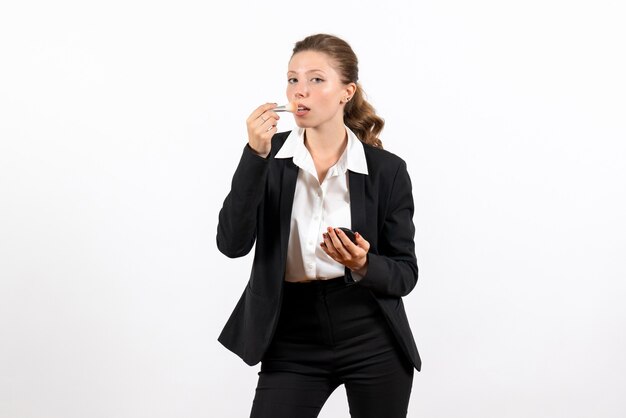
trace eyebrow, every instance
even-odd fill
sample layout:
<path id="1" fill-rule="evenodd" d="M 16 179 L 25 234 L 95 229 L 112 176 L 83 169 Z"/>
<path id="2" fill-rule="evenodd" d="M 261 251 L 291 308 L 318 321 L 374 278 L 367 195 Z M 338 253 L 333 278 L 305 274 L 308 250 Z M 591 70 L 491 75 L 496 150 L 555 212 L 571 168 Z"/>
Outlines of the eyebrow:
<path id="1" fill-rule="evenodd" d="M 319 73 L 325 74 L 325 72 L 323 70 L 319 69 L 313 69 L 308 71 L 305 73 L 317 72 L 321 72 Z M 288 71 L 287 74 L 296 73 L 295 71 Z"/>

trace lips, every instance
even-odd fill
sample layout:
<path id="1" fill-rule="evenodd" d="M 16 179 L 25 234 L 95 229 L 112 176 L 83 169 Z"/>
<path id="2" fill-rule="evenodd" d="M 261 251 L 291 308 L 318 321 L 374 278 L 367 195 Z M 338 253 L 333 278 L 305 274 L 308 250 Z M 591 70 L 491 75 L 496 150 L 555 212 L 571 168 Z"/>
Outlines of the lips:
<path id="1" fill-rule="evenodd" d="M 310 108 L 307 107 L 302 104 L 297 104 L 297 108 L 295 113 L 297 116 L 301 116 L 305 114 L 309 111 L 310 111 Z"/>

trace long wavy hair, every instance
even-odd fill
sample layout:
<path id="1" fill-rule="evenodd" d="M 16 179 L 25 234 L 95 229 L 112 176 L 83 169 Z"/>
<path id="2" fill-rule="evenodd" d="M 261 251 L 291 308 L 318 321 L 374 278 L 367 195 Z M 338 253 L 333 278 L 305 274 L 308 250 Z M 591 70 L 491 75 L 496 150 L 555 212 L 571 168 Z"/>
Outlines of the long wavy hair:
<path id="1" fill-rule="evenodd" d="M 296 43 L 293 49 L 292 58 L 297 52 L 308 51 L 314 51 L 327 54 L 335 64 L 334 66 L 340 75 L 342 83 L 347 84 L 353 82 L 357 85 L 356 90 L 351 100 L 347 102 L 344 108 L 344 122 L 356 135 L 362 142 L 379 148 L 383 148 L 381 141 L 378 137 L 384 126 L 384 120 L 377 115 L 372 105 L 366 100 L 364 91 L 358 80 L 358 60 L 355 53 L 347 42 L 335 36 L 326 34 L 311 35 Z"/>

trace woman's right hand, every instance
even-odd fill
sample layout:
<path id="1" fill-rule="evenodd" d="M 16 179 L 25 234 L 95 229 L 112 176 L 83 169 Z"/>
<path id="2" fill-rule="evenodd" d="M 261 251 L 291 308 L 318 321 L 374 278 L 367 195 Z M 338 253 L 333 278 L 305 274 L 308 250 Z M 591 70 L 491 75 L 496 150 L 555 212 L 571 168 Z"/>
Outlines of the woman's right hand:
<path id="1" fill-rule="evenodd" d="M 248 134 L 248 142 L 250 147 L 259 155 L 265 157 L 270 153 L 271 147 L 271 139 L 277 130 L 277 122 L 280 118 L 277 113 L 271 110 L 278 105 L 275 103 L 267 103 L 260 106 L 252 112 L 246 121 Z"/>

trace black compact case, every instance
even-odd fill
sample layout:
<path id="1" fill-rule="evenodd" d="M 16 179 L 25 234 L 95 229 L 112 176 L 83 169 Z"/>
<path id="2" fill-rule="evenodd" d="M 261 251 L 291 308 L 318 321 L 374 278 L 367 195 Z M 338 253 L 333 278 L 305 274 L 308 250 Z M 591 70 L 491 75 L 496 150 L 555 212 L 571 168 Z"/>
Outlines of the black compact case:
<path id="1" fill-rule="evenodd" d="M 340 227 L 337 229 L 341 229 L 348 237 L 352 242 L 356 244 L 356 238 L 355 234 L 351 229 L 344 227 Z"/>

